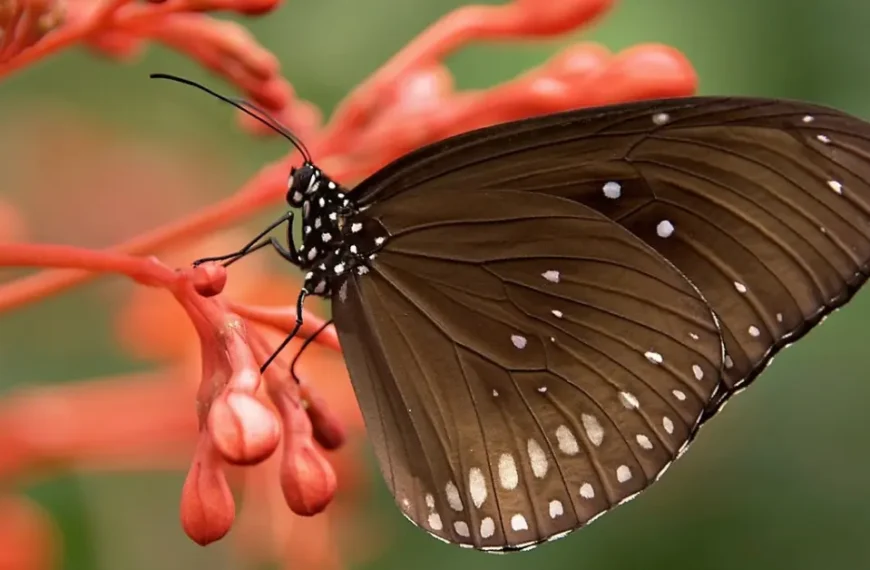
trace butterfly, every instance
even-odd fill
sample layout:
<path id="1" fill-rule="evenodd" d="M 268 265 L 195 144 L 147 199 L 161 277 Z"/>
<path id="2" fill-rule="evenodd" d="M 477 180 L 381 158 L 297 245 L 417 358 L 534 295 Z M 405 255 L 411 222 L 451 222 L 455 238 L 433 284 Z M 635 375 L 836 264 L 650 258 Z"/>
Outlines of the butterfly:
<path id="1" fill-rule="evenodd" d="M 403 156 L 348 190 L 328 176 L 292 134 L 270 122 L 303 152 L 304 164 L 290 173 L 287 195 L 289 212 L 243 249 L 218 259 L 234 259 L 268 245 L 306 274 L 298 305 L 310 294 L 331 299 L 335 327 L 380 469 L 399 509 L 408 519 L 442 541 L 487 551 L 523 550 L 570 533 L 648 488 L 686 449 L 700 427 L 734 394 L 749 385 L 779 350 L 801 337 L 849 299 L 867 281 L 870 259 L 870 124 L 844 113 L 811 103 L 752 98 L 695 97 L 638 102 L 566 112 L 488 127 L 443 140 Z M 292 227 L 295 210 L 301 211 L 302 240 L 297 245 L 289 228 L 285 242 L 265 235 L 283 222 Z"/>

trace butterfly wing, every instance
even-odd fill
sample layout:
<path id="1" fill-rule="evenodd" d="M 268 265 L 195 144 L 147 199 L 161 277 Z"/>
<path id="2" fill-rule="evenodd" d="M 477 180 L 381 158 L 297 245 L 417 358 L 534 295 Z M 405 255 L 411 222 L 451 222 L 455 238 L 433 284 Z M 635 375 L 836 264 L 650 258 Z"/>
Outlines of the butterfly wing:
<path id="1" fill-rule="evenodd" d="M 737 98 L 689 98 L 644 102 L 567 113 L 500 125 L 448 139 L 402 158 L 359 185 L 355 194 L 361 205 L 376 203 L 412 190 L 426 192 L 437 202 L 439 194 L 457 188 L 497 188 L 560 196 L 585 204 L 624 226 L 676 265 L 701 291 L 720 318 L 726 343 L 726 390 L 710 405 L 711 416 L 728 395 L 754 378 L 780 348 L 802 336 L 831 311 L 846 303 L 867 278 L 870 255 L 870 125 L 838 111 L 807 103 Z"/>
<path id="2" fill-rule="evenodd" d="M 411 191 L 367 209 L 362 215 L 381 224 L 391 234 L 365 274 L 354 273 L 333 295 L 333 314 L 350 374 L 384 478 L 405 516 L 438 538 L 471 547 L 495 550 L 522 548 L 568 533 L 647 487 L 685 449 L 718 385 L 723 355 L 718 323 L 697 290 L 673 267 L 623 228 L 583 205 L 558 197 L 497 190 L 474 190 L 446 193 L 434 208 L 426 191 Z"/>

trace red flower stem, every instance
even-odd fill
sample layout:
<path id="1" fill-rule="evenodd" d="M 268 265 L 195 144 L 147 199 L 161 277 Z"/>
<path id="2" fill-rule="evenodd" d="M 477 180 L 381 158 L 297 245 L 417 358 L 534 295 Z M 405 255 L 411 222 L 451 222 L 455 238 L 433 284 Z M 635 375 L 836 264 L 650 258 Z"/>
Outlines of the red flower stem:
<path id="1" fill-rule="evenodd" d="M 512 40 L 555 35 L 575 29 L 609 8 L 612 0 L 516 0 L 503 6 L 469 6 L 456 9 L 429 27 L 354 90 L 339 104 L 324 135 L 330 140 L 336 132 L 354 132 L 371 118 L 372 110 L 377 107 L 379 96 L 412 70 L 440 61 L 461 47 L 477 40 Z"/>
<path id="2" fill-rule="evenodd" d="M 179 246 L 257 213 L 266 206 L 272 204 L 281 193 L 276 191 L 277 186 L 282 189 L 287 175 L 287 168 L 283 162 L 275 162 L 265 167 L 238 193 L 199 212 L 195 215 L 139 235 L 106 251 L 107 256 L 113 254 L 142 255 L 157 252 L 168 246 Z M 87 282 L 95 276 L 91 272 L 50 270 L 0 286 L 0 311 L 23 305 L 63 291 L 73 286 Z M 75 267 L 82 269 L 82 265 L 70 264 L 57 267 Z M 53 265 L 36 261 L 32 265 Z"/>
<path id="3" fill-rule="evenodd" d="M 191 412 L 189 403 L 192 391 L 177 373 L 161 374 L 134 374 L 81 381 L 47 387 L 31 387 L 8 392 L 0 403 L 0 479 L 8 480 L 39 467 L 49 468 L 72 464 L 101 465 L 113 469 L 146 465 L 152 469 L 151 461 L 166 468 L 182 466 L 193 445 L 196 431 L 196 418 Z"/>
<path id="4" fill-rule="evenodd" d="M 152 259 L 140 258 L 115 253 L 98 251 L 71 246 L 19 243 L 0 245 L 0 266 L 74 268 L 103 273 L 111 272 L 124 274 L 147 285 L 160 285 L 168 288 L 174 284 L 177 278 L 177 273 Z"/>
<path id="5" fill-rule="evenodd" d="M 102 31 L 109 21 L 109 30 L 127 30 L 130 25 L 139 25 L 157 20 L 171 14 L 194 11 L 200 12 L 212 9 L 227 9 L 226 2 L 219 1 L 218 6 L 213 7 L 209 5 L 192 7 L 188 2 L 170 0 L 161 4 L 137 5 L 130 4 L 130 0 L 106 0 L 105 4 L 84 19 L 67 23 L 40 40 L 38 44 L 18 53 L 6 61 L 0 55 L 0 80 L 5 77 L 39 60 L 47 57 L 89 37 L 94 34 Z M 14 53 L 11 49 L 7 52 Z"/>
<path id="6" fill-rule="evenodd" d="M 228 306 L 233 312 L 249 321 L 270 327 L 285 333 L 289 332 L 295 324 L 295 308 L 273 307 L 266 307 L 235 303 L 228 301 Z M 303 339 L 308 338 L 316 332 L 325 322 L 322 318 L 304 309 L 303 314 L 303 323 L 298 332 L 299 338 Z M 334 325 L 330 326 L 321 332 L 318 338 L 320 344 L 337 351 L 341 351 Z"/>
<path id="7" fill-rule="evenodd" d="M 117 11 L 126 5 L 131 3 L 131 0 L 102 0 L 101 5 L 95 9 L 91 17 L 96 25 L 102 26 L 112 21 L 115 18 Z"/>
<path id="8" fill-rule="evenodd" d="M 54 53 L 72 45 L 81 39 L 89 35 L 99 26 L 98 22 L 89 19 L 88 21 L 68 23 L 50 34 L 40 41 L 38 45 L 23 51 L 7 61 L 0 63 L 0 80 L 12 73 Z"/>

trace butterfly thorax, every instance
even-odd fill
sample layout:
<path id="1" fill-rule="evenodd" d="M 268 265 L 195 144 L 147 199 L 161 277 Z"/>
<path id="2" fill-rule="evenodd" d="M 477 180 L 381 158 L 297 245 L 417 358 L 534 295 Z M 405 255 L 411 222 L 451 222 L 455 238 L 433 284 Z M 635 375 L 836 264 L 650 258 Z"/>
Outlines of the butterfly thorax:
<path id="1" fill-rule="evenodd" d="M 388 234 L 381 224 L 360 215 L 361 211 L 343 188 L 313 165 L 307 163 L 291 174 L 287 198 L 288 204 L 302 211 L 302 242 L 298 250 L 300 268 L 306 271 L 304 287 L 309 294 L 327 296 L 355 270 L 360 276 L 368 272 L 370 261 L 376 257 L 376 252 L 385 244 Z"/>

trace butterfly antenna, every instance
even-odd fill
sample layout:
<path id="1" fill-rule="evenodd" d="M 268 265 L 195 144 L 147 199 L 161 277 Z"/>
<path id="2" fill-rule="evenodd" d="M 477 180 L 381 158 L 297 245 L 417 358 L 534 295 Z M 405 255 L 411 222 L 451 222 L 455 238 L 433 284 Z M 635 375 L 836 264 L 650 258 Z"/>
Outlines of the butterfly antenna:
<path id="1" fill-rule="evenodd" d="M 149 78 L 156 79 L 163 79 L 178 82 L 198 89 L 207 93 L 216 98 L 233 106 L 281 135 L 299 150 L 306 162 L 312 162 L 310 153 L 298 138 L 262 109 L 249 102 L 228 97 L 194 81 L 173 75 L 161 73 L 152 73 Z"/>
<path id="2" fill-rule="evenodd" d="M 269 126 L 287 138 L 291 139 L 295 145 L 309 162 L 311 162 L 311 157 L 310 153 L 299 138 L 284 126 L 263 108 L 249 101 L 240 98 L 230 97 L 229 100 L 235 104 L 243 106 L 247 109 L 251 109 L 259 113 L 261 117 L 269 121 Z"/>

